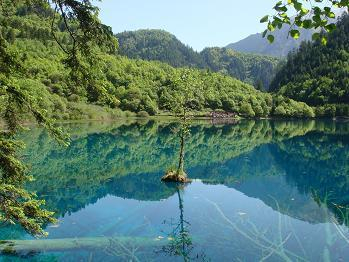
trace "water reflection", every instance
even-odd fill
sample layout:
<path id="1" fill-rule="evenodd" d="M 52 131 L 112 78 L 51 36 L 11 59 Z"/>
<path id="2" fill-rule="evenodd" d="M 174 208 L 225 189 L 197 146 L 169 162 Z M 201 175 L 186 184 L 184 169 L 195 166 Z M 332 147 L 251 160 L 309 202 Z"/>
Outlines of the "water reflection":
<path id="1" fill-rule="evenodd" d="M 171 187 L 175 187 L 177 192 L 179 209 L 179 220 L 177 221 L 169 220 L 171 221 L 164 221 L 164 223 L 168 223 L 172 229 L 170 233 L 167 234 L 170 241 L 169 244 L 162 247 L 162 251 L 171 256 L 182 256 L 184 261 L 190 261 L 190 254 L 193 248 L 192 239 L 189 231 L 190 223 L 184 219 L 184 202 L 182 196 L 181 196 L 184 185 L 178 185 L 175 183 L 168 183 L 167 186 Z"/>
<path id="2" fill-rule="evenodd" d="M 170 130 L 176 123 L 150 121 L 141 123 L 135 122 L 99 125 L 91 123 L 69 126 L 74 137 L 71 146 L 65 150 L 57 147 L 41 129 L 35 129 L 25 139 L 28 146 L 24 154 L 25 160 L 30 164 L 35 181 L 27 186 L 47 201 L 48 208 L 56 211 L 61 223 L 58 228 L 49 228 L 51 238 L 104 236 L 111 240 L 105 252 L 97 252 L 93 255 L 99 258 L 107 256 L 107 260 L 120 253 L 120 244 L 115 236 L 144 237 L 151 239 L 158 238 L 160 249 L 127 246 L 128 256 L 118 256 L 119 260 L 146 257 L 152 260 L 170 259 L 187 261 L 195 258 L 200 260 L 221 258 L 228 260 L 241 258 L 273 260 L 322 260 L 328 258 L 340 260 L 349 254 L 348 216 L 349 198 L 349 124 L 329 121 L 244 121 L 238 124 L 214 125 L 207 123 L 194 123 L 188 143 L 186 160 L 189 177 L 201 180 L 181 189 L 158 182 L 170 164 L 176 165 L 177 142 Z M 0 228 L 2 239 L 29 238 L 26 234 L 16 227 Z M 77 252 L 73 257 L 81 256 L 85 260 L 90 252 Z"/>

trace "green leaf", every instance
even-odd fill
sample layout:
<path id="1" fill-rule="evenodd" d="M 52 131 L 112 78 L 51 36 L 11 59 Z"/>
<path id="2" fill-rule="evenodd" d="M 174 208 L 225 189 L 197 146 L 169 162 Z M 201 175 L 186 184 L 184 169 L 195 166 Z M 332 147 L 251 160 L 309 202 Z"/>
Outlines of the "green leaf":
<path id="1" fill-rule="evenodd" d="M 336 17 L 335 13 L 331 12 L 327 15 L 329 18 L 333 18 L 332 19 Z"/>
<path id="2" fill-rule="evenodd" d="M 265 30 L 262 35 L 263 37 L 264 38 L 268 32 L 268 30 Z"/>
<path id="3" fill-rule="evenodd" d="M 316 23 L 320 24 L 321 23 L 321 19 L 320 15 L 317 15 L 313 16 L 313 21 Z"/>
<path id="4" fill-rule="evenodd" d="M 269 17 L 269 15 L 267 15 L 263 17 L 260 21 L 260 23 L 264 23 L 268 21 Z"/>
<path id="5" fill-rule="evenodd" d="M 276 16 L 273 17 L 274 21 L 274 22 L 281 23 L 282 23 L 283 20 Z"/>
<path id="6" fill-rule="evenodd" d="M 303 21 L 303 28 L 308 29 L 310 29 L 312 26 L 312 21 L 313 20 L 307 19 Z"/>
<path id="7" fill-rule="evenodd" d="M 278 7 L 282 5 L 282 1 L 280 1 L 276 3 L 275 7 Z"/>
<path id="8" fill-rule="evenodd" d="M 320 37 L 320 33 L 314 33 L 312 36 L 312 40 L 314 41 L 319 39 Z"/>
<path id="9" fill-rule="evenodd" d="M 303 22 L 300 20 L 296 20 L 295 23 L 298 27 L 302 27 L 303 26 Z"/>
<path id="10" fill-rule="evenodd" d="M 321 39 L 321 44 L 323 45 L 327 45 L 327 37 L 325 36 L 324 35 Z"/>
<path id="11" fill-rule="evenodd" d="M 268 26 L 268 30 L 271 31 L 271 32 L 275 30 L 275 28 L 272 23 L 269 23 Z"/>
<path id="12" fill-rule="evenodd" d="M 300 33 L 299 30 L 296 30 L 294 29 L 290 31 L 290 34 L 292 38 L 297 39 L 300 37 Z"/>
<path id="13" fill-rule="evenodd" d="M 275 39 L 273 35 L 268 35 L 267 38 L 269 42 L 269 43 L 273 43 Z"/>
<path id="14" fill-rule="evenodd" d="M 320 21 L 322 22 L 319 24 L 323 27 L 325 27 L 327 25 L 328 21 L 329 20 L 324 19 Z"/>
<path id="15" fill-rule="evenodd" d="M 325 12 L 330 12 L 331 10 L 331 8 L 329 7 L 324 7 Z"/>
<path id="16" fill-rule="evenodd" d="M 302 4 L 298 2 L 294 2 L 294 6 L 297 11 L 301 11 L 302 7 Z"/>
<path id="17" fill-rule="evenodd" d="M 336 30 L 336 25 L 332 23 L 333 24 L 329 24 L 325 26 L 325 28 L 327 32 L 332 32 L 335 28 Z"/>
<path id="18" fill-rule="evenodd" d="M 313 12 L 316 16 L 320 16 L 322 13 L 321 7 L 320 9 L 318 6 L 314 6 L 316 7 L 313 7 Z"/>
<path id="19" fill-rule="evenodd" d="M 301 14 L 304 15 L 308 14 L 309 12 L 309 10 L 303 7 L 301 9 Z"/>
<path id="20" fill-rule="evenodd" d="M 275 10 L 279 12 L 287 12 L 288 10 L 289 9 L 285 6 L 277 7 L 278 6 L 274 7 Z"/>

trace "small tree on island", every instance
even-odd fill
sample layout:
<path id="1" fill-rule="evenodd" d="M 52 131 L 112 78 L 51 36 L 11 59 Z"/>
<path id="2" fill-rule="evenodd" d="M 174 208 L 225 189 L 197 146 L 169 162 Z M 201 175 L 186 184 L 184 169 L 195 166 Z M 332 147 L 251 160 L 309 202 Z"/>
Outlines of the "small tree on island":
<path id="1" fill-rule="evenodd" d="M 179 118 L 179 126 L 171 130 L 178 135 L 180 144 L 178 164 L 177 168 L 168 170 L 161 180 L 165 182 L 175 182 L 184 183 L 189 182 L 187 175 L 184 168 L 185 154 L 185 148 L 186 140 L 190 135 L 190 125 L 189 121 L 191 116 L 190 112 L 195 108 L 195 98 L 193 90 L 200 92 L 200 86 L 196 79 L 193 76 L 193 70 L 189 69 L 183 69 L 178 77 L 173 80 L 172 87 L 173 94 L 174 99 L 168 104 L 168 108 Z M 193 88 L 194 85 L 197 88 Z"/>

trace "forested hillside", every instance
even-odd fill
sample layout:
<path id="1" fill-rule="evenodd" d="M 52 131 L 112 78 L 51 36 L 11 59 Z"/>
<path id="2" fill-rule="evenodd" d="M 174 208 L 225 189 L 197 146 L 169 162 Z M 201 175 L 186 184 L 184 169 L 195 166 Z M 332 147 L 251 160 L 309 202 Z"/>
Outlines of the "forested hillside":
<path id="1" fill-rule="evenodd" d="M 232 76 L 242 81 L 253 85 L 256 89 L 264 91 L 269 90 L 270 83 L 275 75 L 275 73 L 277 66 L 280 61 L 279 59 L 267 56 L 262 56 L 244 53 L 239 53 L 230 49 L 214 47 L 215 48 L 206 48 L 200 53 L 209 69 L 213 71 Z"/>
<path id="2" fill-rule="evenodd" d="M 312 43 L 310 42 L 304 42 L 300 47 L 299 51 L 290 53 L 287 62 L 276 75 L 271 87 L 273 91 L 277 91 L 282 95 L 289 97 L 298 101 L 302 101 L 312 106 L 317 106 L 317 115 L 336 116 L 349 115 L 349 15 L 344 15 L 337 24 L 337 29 L 328 35 L 328 41 L 327 45 L 323 45 L 319 42 Z"/>
<path id="3" fill-rule="evenodd" d="M 9 48 L 14 52 L 22 54 L 23 65 L 26 69 L 27 73 L 25 78 L 17 78 L 13 75 L 13 80 L 34 99 L 42 107 L 46 108 L 49 115 L 57 119 L 97 119 L 110 118 L 138 113 L 143 116 L 148 113 L 152 115 L 163 112 L 172 112 L 171 104 L 183 93 L 183 86 L 177 84 L 179 78 L 184 74 L 188 75 L 191 82 L 187 84 L 191 93 L 195 94 L 195 101 L 191 101 L 191 109 L 200 112 L 219 109 L 236 112 L 242 116 L 251 117 L 260 117 L 275 114 L 279 116 L 308 117 L 314 116 L 312 109 L 305 104 L 281 97 L 274 99 L 271 94 L 263 93 L 248 85 L 226 75 L 195 69 L 177 69 L 163 63 L 134 60 L 124 57 L 106 53 L 103 49 L 98 50 L 98 60 L 93 68 L 88 68 L 88 75 L 91 79 L 87 85 L 77 85 L 71 78 L 68 70 L 62 62 L 64 54 L 52 37 L 51 30 L 51 9 L 32 10 L 24 7 L 18 9 L 14 15 L 7 17 L 6 21 L 9 25 L 8 30 L 2 33 L 10 44 Z M 71 38 L 60 20 L 53 26 L 61 45 L 71 45 Z M 285 110 L 276 110 L 281 103 Z M 6 100 L 1 100 L 0 105 L 4 104 Z"/>
<path id="4" fill-rule="evenodd" d="M 216 47 L 210 48 L 205 48 L 202 52 L 197 52 L 185 45 L 173 35 L 163 30 L 139 30 L 120 33 L 116 35 L 119 42 L 119 53 L 130 58 L 134 58 L 146 60 L 154 60 L 164 62 L 175 67 L 191 67 L 203 69 L 204 68 L 216 72 L 231 76 L 256 87 L 262 90 L 268 90 L 271 81 L 275 73 L 275 68 L 279 61 L 277 58 L 265 56 L 239 53 L 229 49 Z"/>
<path id="5" fill-rule="evenodd" d="M 136 31 L 128 31 L 116 34 L 116 36 L 119 42 L 119 53 L 130 58 L 149 60 L 155 60 L 165 62 L 174 67 L 186 67 L 184 66 L 203 68 L 205 67 L 205 63 L 201 56 L 191 48 L 185 45 L 173 35 L 163 30 L 138 30 Z"/>

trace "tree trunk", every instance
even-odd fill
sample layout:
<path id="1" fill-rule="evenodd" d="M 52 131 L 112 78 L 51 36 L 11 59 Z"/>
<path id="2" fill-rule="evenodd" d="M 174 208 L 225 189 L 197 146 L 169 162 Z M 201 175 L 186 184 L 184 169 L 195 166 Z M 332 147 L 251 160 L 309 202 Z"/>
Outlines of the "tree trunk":
<path id="1" fill-rule="evenodd" d="M 112 248 L 113 246 L 117 247 L 122 245 L 124 246 L 128 244 L 132 246 L 139 246 L 143 247 L 148 246 L 159 246 L 166 245 L 170 241 L 166 238 L 156 238 L 134 237 L 94 237 L 90 238 L 77 238 L 55 239 L 24 240 L 0 240 L 0 253 L 7 253 L 11 254 L 31 252 L 50 251 L 62 251 L 76 249 L 101 249 L 109 247 Z"/>
<path id="2" fill-rule="evenodd" d="M 183 175 L 184 175 L 184 155 L 185 145 L 186 131 L 187 126 L 186 125 L 187 118 L 186 114 L 186 110 L 184 109 L 182 121 L 181 125 L 180 136 L 180 146 L 179 161 L 177 173 L 178 176 Z"/>
<path id="3" fill-rule="evenodd" d="M 179 161 L 177 174 L 180 175 L 178 174 L 183 174 L 184 172 L 184 149 L 185 143 L 184 138 L 185 140 L 184 136 L 184 132 L 182 131 L 181 130 L 180 141 L 180 146 Z"/>

